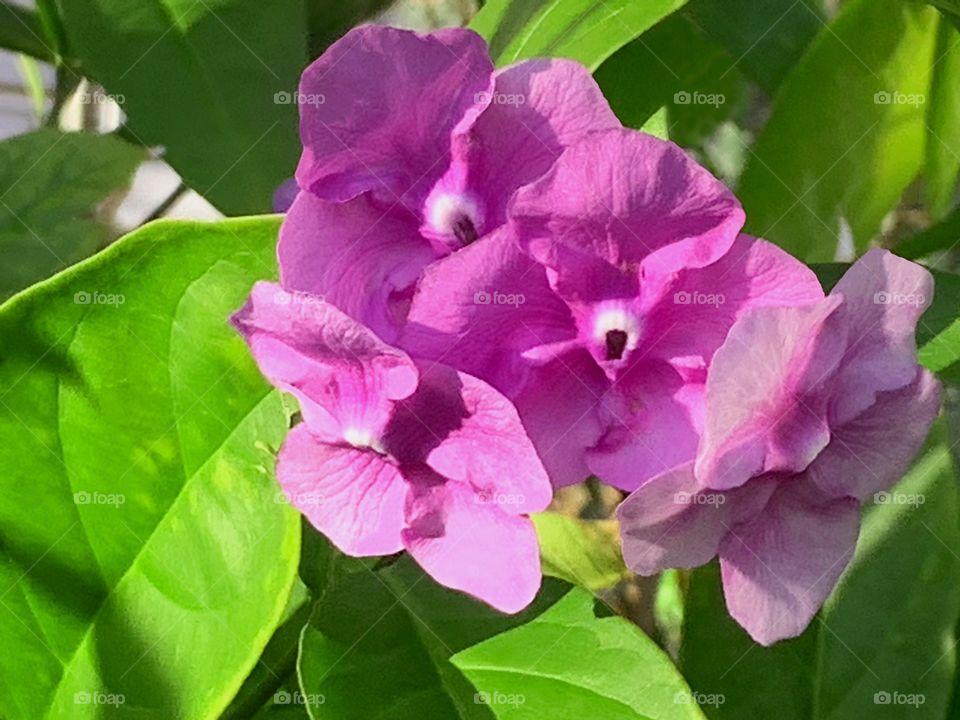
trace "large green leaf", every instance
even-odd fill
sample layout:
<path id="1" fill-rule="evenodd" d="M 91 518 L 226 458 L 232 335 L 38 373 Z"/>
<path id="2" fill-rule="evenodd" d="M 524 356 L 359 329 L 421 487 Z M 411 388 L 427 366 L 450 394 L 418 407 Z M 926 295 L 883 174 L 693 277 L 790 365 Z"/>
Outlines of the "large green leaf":
<path id="1" fill-rule="evenodd" d="M 671 136 L 687 146 L 731 115 L 740 99 L 742 80 L 733 60 L 723 47 L 706 35 L 683 12 L 672 15 L 618 51 L 597 69 L 596 78 L 613 109 L 626 126 L 638 128 L 661 106 L 668 107 Z M 638 88 L 637 78 L 644 78 L 642 88 Z"/>
<path id="2" fill-rule="evenodd" d="M 277 219 L 265 218 L 215 224 L 168 222 L 147 226 L 93 259 L 27 291 L 0 307 L 0 648 L 0 715 L 8 719 L 123 717 L 200 720 L 219 716 L 249 673 L 282 616 L 297 572 L 299 517 L 277 499 L 270 449 L 279 445 L 287 425 L 281 401 L 260 376 L 243 343 L 225 322 L 256 278 L 273 274 Z M 119 708 L 102 702 L 122 696 Z"/>
<path id="3" fill-rule="evenodd" d="M 716 565 L 695 572 L 685 611 L 682 668 L 692 687 L 701 693 L 723 694 L 725 702 L 707 712 L 712 718 L 731 719 L 776 717 L 782 720 L 938 719 L 943 717 L 954 671 L 954 629 L 960 609 L 960 537 L 957 493 L 948 450 L 940 446 L 927 454 L 887 498 L 888 502 L 867 508 L 855 557 L 818 618 L 802 636 L 765 649 L 753 642 L 726 614 Z"/>
<path id="4" fill-rule="evenodd" d="M 925 171 L 927 209 L 933 217 L 940 218 L 951 208 L 957 189 L 957 182 L 960 171 L 960 90 L 960 32 L 945 18 L 941 18 L 939 23 L 938 38 L 927 120 L 926 166 Z"/>
<path id="5" fill-rule="evenodd" d="M 822 6 L 820 0 L 766 0 L 760 3 L 753 0 L 691 0 L 687 12 L 706 33 L 723 45 L 734 59 L 726 71 L 732 70 L 735 64 L 770 92 L 775 91 L 794 65 L 798 61 L 824 24 Z"/>
<path id="6" fill-rule="evenodd" d="M 696 703 L 702 698 L 693 695 L 665 654 L 635 626 L 618 617 L 599 618 L 594 615 L 594 597 L 582 589 L 575 589 L 541 616 L 523 626 L 488 640 L 455 655 L 453 661 L 475 685 L 500 720 L 530 719 L 575 720 L 598 718 L 605 720 L 694 720 L 703 717 Z"/>
<path id="7" fill-rule="evenodd" d="M 95 220 L 95 209 L 107 196 L 128 184 L 136 168 L 146 155 L 142 151 L 116 138 L 44 129 L 0 142 L 0 251 L 5 259 L 0 266 L 0 300 L 92 254 L 108 237 L 107 229 Z"/>
<path id="8" fill-rule="evenodd" d="M 320 601 L 302 637 L 299 670 L 303 698 L 314 703 L 307 706 L 313 717 L 328 720 L 360 720 L 376 716 L 381 720 L 430 719 L 493 720 L 487 705 L 476 702 L 476 691 L 449 660 L 454 653 L 533 618 L 558 599 L 568 585 L 547 579 L 536 602 L 521 614 L 507 617 L 468 597 L 439 587 L 406 557 L 382 571 L 361 570 L 344 576 Z"/>
<path id="9" fill-rule="evenodd" d="M 686 0 L 566 0 L 489 0 L 471 23 L 471 27 L 487 39 L 492 57 L 499 67 L 530 57 L 568 57 L 579 61 L 593 70 L 618 49 L 685 4 Z"/>
<path id="10" fill-rule="evenodd" d="M 183 177 L 188 184 L 229 215 L 269 211 L 274 189 L 293 173 L 299 149 L 296 105 L 291 103 L 301 70 L 306 63 L 306 10 L 302 0 L 76 0 L 60 3 L 72 53 L 77 55 L 84 71 L 122 100 L 131 131 L 146 144 L 165 146 L 165 158 Z"/>
<path id="11" fill-rule="evenodd" d="M 848 228 L 856 247 L 862 249 L 877 232 L 885 215 L 896 205 L 905 187 L 914 180 L 923 164 L 926 129 L 924 100 L 929 89 L 929 74 L 936 42 L 937 12 L 922 4 L 897 0 L 849 0 L 830 27 L 824 30 L 778 91 L 772 115 L 758 141 L 743 176 L 739 193 L 747 213 L 749 231 L 770 239 L 806 260 L 834 260 L 841 236 Z"/>

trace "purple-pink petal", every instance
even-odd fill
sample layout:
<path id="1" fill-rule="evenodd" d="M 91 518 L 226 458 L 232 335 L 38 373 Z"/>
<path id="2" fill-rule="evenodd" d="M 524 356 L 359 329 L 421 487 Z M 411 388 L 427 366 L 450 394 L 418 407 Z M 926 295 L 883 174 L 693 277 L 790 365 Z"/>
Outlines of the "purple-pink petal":
<path id="1" fill-rule="evenodd" d="M 517 192 L 508 213 L 517 227 L 518 236 L 534 257 L 554 270 L 567 293 L 586 299 L 610 296 L 596 283 L 608 284 L 612 273 L 634 278 L 668 275 L 680 269 L 710 265 L 729 250 L 744 222 L 744 212 L 731 192 L 675 145 L 638 132 L 622 129 L 596 133 L 566 150 L 547 175 Z"/>
<path id="2" fill-rule="evenodd" d="M 304 151 L 296 174 L 300 187 L 328 200 L 343 201 L 369 191 L 385 202 L 403 202 L 418 211 L 427 191 L 446 170 L 450 159 L 450 140 L 453 129 L 476 102 L 477 95 L 491 89 L 493 68 L 483 39 L 467 29 L 449 29 L 427 34 L 369 24 L 352 30 L 334 44 L 304 72 L 300 85 L 301 135 Z"/>
<path id="3" fill-rule="evenodd" d="M 484 239 L 432 264 L 425 272 L 418 286 L 399 345 L 415 356 L 444 362 L 485 380 L 507 394 L 512 394 L 526 384 L 529 369 L 521 354 L 536 346 L 572 337 L 575 331 L 568 306 L 549 289 L 544 269 L 519 250 L 510 232 L 503 228 Z"/>
<path id="4" fill-rule="evenodd" d="M 278 250 L 282 285 L 288 290 L 321 296 L 355 319 L 369 327 L 387 342 L 394 341 L 406 315 L 415 282 L 421 273 L 438 255 L 419 234 L 417 217 L 401 206 L 381 207 L 367 194 L 344 203 L 330 203 L 303 191 L 292 205 L 281 229 Z"/>
<path id="5" fill-rule="evenodd" d="M 353 556 L 372 556 L 390 554 L 403 550 L 401 531 L 405 524 L 404 507 L 408 486 L 396 465 L 375 450 L 355 448 L 344 444 L 336 445 L 321 440 L 312 434 L 304 423 L 289 432 L 279 454 L 277 464 L 277 478 L 291 504 L 343 552 Z"/>
<path id="6" fill-rule="evenodd" d="M 300 403 L 305 422 L 318 437 L 331 442 L 360 437 L 376 437 L 388 422 L 394 402 L 410 395 L 417 388 L 418 370 L 407 354 L 383 344 L 370 330 L 356 322 L 331 305 L 313 296 L 288 293 L 275 284 L 260 282 L 255 285 L 245 306 L 233 316 L 233 322 L 248 344 L 261 372 L 277 387 L 295 395 Z"/>
<path id="7" fill-rule="evenodd" d="M 407 528 L 402 531 L 404 546 L 416 561 L 441 584 L 471 594 L 504 613 L 515 613 L 525 608 L 536 597 L 541 581 L 538 541 L 532 521 L 527 517 L 507 513 L 494 504 L 485 502 L 473 487 L 457 482 L 445 482 L 433 472 L 410 472 L 408 478 L 413 486 L 406 507 Z"/>
<path id="8" fill-rule="evenodd" d="M 478 114 L 468 114 L 453 133 L 453 162 L 440 184 L 439 192 L 472 197 L 479 207 L 478 235 L 483 235 L 505 222 L 507 204 L 515 191 L 543 175 L 567 147 L 592 132 L 622 127 L 588 70 L 577 62 L 561 59 L 538 59 L 525 61 L 496 72 L 492 92 L 480 93 Z"/>

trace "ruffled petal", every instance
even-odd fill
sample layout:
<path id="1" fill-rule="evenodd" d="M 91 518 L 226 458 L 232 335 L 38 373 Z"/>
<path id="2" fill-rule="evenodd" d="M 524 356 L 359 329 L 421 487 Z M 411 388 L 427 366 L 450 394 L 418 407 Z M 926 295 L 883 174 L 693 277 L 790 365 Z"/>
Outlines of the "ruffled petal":
<path id="1" fill-rule="evenodd" d="M 841 388 L 831 409 L 831 422 L 841 424 L 855 417 L 873 402 L 878 392 L 893 390 L 909 385 L 915 379 L 916 357 L 915 331 L 918 319 L 933 300 L 934 285 L 932 275 L 920 265 L 898 257 L 886 250 L 873 249 L 850 267 L 831 294 L 842 295 L 845 300 L 839 314 L 849 333 L 848 348 L 838 382 Z"/>
<path id="2" fill-rule="evenodd" d="M 519 189 L 508 214 L 516 224 L 518 236 L 534 257 L 556 271 L 558 286 L 566 296 L 586 300 L 605 299 L 627 290 L 626 284 L 611 291 L 611 279 L 618 274 L 631 279 L 668 275 L 681 269 L 708 265 L 728 252 L 744 222 L 744 211 L 731 192 L 675 145 L 642 133 L 625 130 L 599 132 L 567 149 L 547 175 L 532 185 Z"/>
<path id="3" fill-rule="evenodd" d="M 370 330 L 356 322 L 331 305 L 315 297 L 288 293 L 272 283 L 260 282 L 255 285 L 245 306 L 233 316 L 232 321 L 247 342 L 262 372 L 273 385 L 298 397 L 306 424 L 322 439 L 331 442 L 345 441 L 355 444 L 373 444 L 389 419 L 394 402 L 410 395 L 417 388 L 418 370 L 407 354 L 383 344 Z"/>
<path id="4" fill-rule="evenodd" d="M 402 201 L 418 212 L 428 190 L 449 166 L 452 130 L 476 103 L 478 94 L 490 91 L 493 67 L 482 37 L 467 29 L 449 29 L 427 34 L 369 24 L 352 30 L 334 44 L 304 72 L 300 85 L 301 137 L 305 149 L 296 174 L 301 187 L 327 200 L 342 201 L 371 190 L 383 201 Z"/>
<path id="5" fill-rule="evenodd" d="M 729 489 L 741 485 L 751 477 L 767 472 L 799 472 L 805 469 L 829 442 L 830 428 L 827 419 L 830 383 L 846 346 L 846 335 L 834 316 L 841 299 L 833 296 L 813 305 L 794 308 L 757 308 L 746 313 L 732 328 L 727 339 L 714 356 L 708 375 L 704 434 L 697 458 L 696 473 L 702 484 L 715 489 Z"/>
<path id="6" fill-rule="evenodd" d="M 814 495 L 801 485 L 803 479 L 795 479 L 775 493 L 761 514 L 751 522 L 738 527 L 725 538 L 719 550 L 720 562 L 726 605 L 732 617 L 761 645 L 768 646 L 780 640 L 797 636 L 806 628 L 835 585 L 853 555 L 859 531 L 859 504 L 852 498 L 817 502 Z"/>
<path id="7" fill-rule="evenodd" d="M 404 549 L 400 534 L 405 522 L 403 509 L 409 487 L 396 467 L 376 451 L 326 443 L 310 433 L 306 425 L 300 424 L 289 433 L 278 456 L 277 478 L 288 499 L 311 523 L 343 552 L 353 556 L 371 556 L 391 554 Z"/>
<path id="8" fill-rule="evenodd" d="M 854 419 L 833 430 L 831 442 L 810 466 L 806 473 L 823 492 L 833 497 L 853 496 L 862 502 L 875 493 L 887 490 L 905 474 L 921 447 L 939 411 L 941 387 L 933 374 L 924 369 L 918 369 L 915 382 L 898 390 L 878 393 L 874 404 Z"/>
<path id="9" fill-rule="evenodd" d="M 776 487 L 776 481 L 771 479 L 755 481 L 742 488 L 726 492 L 699 489 L 691 463 L 686 463 L 654 478 L 627 497 L 617 510 L 626 565 L 641 575 L 651 575 L 668 568 L 693 568 L 707 563 L 716 555 L 722 540 L 736 523 L 753 517 L 760 512 Z"/>
<path id="10" fill-rule="evenodd" d="M 389 342 L 394 340 L 404 320 L 415 282 L 425 267 L 438 256 L 429 244 L 419 235 L 417 218 L 401 207 L 386 209 L 376 204 L 369 195 L 364 195 L 344 203 L 333 203 L 321 200 L 309 193 L 300 193 L 290 209 L 281 230 L 278 251 L 282 285 L 288 290 L 321 296 Z"/>
<path id="11" fill-rule="evenodd" d="M 509 395 L 517 391 L 528 381 L 529 365 L 521 354 L 536 346 L 574 337 L 575 331 L 568 307 L 550 288 L 543 268 L 519 250 L 509 232 L 503 229 L 431 265 L 419 283 L 399 344 L 415 356 L 441 361 L 483 379 Z"/>
<path id="12" fill-rule="evenodd" d="M 407 527 L 402 533 L 404 545 L 414 559 L 440 584 L 473 595 L 506 614 L 519 612 L 532 602 L 540 588 L 541 578 L 538 542 L 533 524 L 529 518 L 505 513 L 495 505 L 476 501 L 474 490 L 460 483 L 448 482 L 429 472 L 412 475 L 413 488 L 406 507 Z"/>
<path id="13" fill-rule="evenodd" d="M 550 481 L 513 405 L 509 400 L 483 381 L 440 364 L 424 365 L 417 393 L 398 404 L 393 420 L 384 435 L 385 448 L 404 465 L 425 463 L 445 478 L 474 488 L 476 501 L 495 504 L 504 511 L 515 515 L 545 510 L 553 497 Z"/>

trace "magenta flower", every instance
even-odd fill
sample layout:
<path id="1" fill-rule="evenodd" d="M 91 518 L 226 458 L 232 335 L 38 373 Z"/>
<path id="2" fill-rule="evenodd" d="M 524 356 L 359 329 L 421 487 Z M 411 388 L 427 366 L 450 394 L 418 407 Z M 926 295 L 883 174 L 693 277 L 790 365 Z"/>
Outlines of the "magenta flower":
<path id="1" fill-rule="evenodd" d="M 922 267 L 877 249 L 857 261 L 827 298 L 804 307 L 754 309 L 743 315 L 713 358 L 707 383 L 705 431 L 695 460 L 653 479 L 628 498 L 619 509 L 625 559 L 640 574 L 652 574 L 667 567 L 694 567 L 719 555 L 726 601 L 730 614 L 762 645 L 800 634 L 831 591 L 852 556 L 859 531 L 859 504 L 890 487 L 906 472 L 938 412 L 940 387 L 931 373 L 917 366 L 914 333 L 917 321 L 932 297 L 933 279 Z"/>
<path id="2" fill-rule="evenodd" d="M 487 380 L 514 400 L 556 486 L 580 481 L 590 474 L 628 491 L 666 470 L 693 458 L 702 429 L 705 380 L 711 358 L 738 317 L 752 307 L 798 305 L 824 297 L 813 272 L 771 244 L 739 234 L 745 215 L 733 194 L 676 146 L 641 133 L 620 129 L 596 133 L 569 148 L 542 178 L 518 190 L 509 209 L 509 223 L 487 240 L 428 267 L 414 298 L 400 343 L 415 355 L 438 358 Z"/>
<path id="3" fill-rule="evenodd" d="M 516 190 L 544 174 L 566 146 L 590 132 L 620 126 L 587 69 L 567 59 L 526 61 L 495 72 L 482 38 L 469 30 L 449 29 L 422 36 L 413 32 L 371 25 L 354 29 L 327 50 L 303 75 L 299 95 L 303 154 L 296 176 L 301 190 L 283 226 L 279 248 L 282 284 L 287 290 L 320 294 L 391 343 L 403 321 L 415 282 L 427 265 L 481 239 L 503 224 L 508 201 Z"/>
<path id="4" fill-rule="evenodd" d="M 440 364 L 417 365 L 407 354 L 383 343 L 372 332 L 327 303 L 311 296 L 291 294 L 270 283 L 257 283 L 246 305 L 232 320 L 246 340 L 264 375 L 277 387 L 296 396 L 304 421 L 289 433 L 278 457 L 277 477 L 291 503 L 342 551 L 353 556 L 388 555 L 405 549 L 439 583 L 472 594 L 504 612 L 518 612 L 534 599 L 541 580 L 536 532 L 527 514 L 547 508 L 552 492 L 549 480 L 510 402 L 484 382 Z"/>

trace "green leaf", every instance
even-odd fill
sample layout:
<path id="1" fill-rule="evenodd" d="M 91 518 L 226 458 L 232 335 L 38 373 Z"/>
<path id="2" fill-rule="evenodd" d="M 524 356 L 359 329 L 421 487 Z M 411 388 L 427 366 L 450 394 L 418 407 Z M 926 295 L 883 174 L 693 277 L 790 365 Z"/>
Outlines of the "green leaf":
<path id="1" fill-rule="evenodd" d="M 350 720 L 374 717 L 384 720 L 429 719 L 493 720 L 489 708 L 475 702 L 475 690 L 449 660 L 455 652 L 530 620 L 559 598 L 568 585 L 547 579 L 535 604 L 519 615 L 505 616 L 468 597 L 438 586 L 405 556 L 382 572 L 363 570 L 346 575 L 324 596 L 302 636 L 299 669 L 303 697 L 318 703 L 310 709 L 314 717 L 329 720 Z"/>
<path id="2" fill-rule="evenodd" d="M 669 131 L 668 118 L 666 108 L 661 108 L 652 114 L 641 126 L 640 129 L 645 132 L 663 140 L 669 140 Z"/>
<path id="3" fill-rule="evenodd" d="M 960 70 L 960 32 L 942 16 L 939 21 L 938 38 L 927 119 L 926 160 L 925 176 L 926 180 L 926 202 L 929 213 L 938 220 L 952 207 L 957 189 L 958 174 L 960 170 Z"/>
<path id="4" fill-rule="evenodd" d="M 759 3 L 754 0 L 693 0 L 688 7 L 687 14 L 714 39 L 725 46 L 736 65 L 770 93 L 775 91 L 824 25 L 822 3 L 811 0 L 769 0 Z"/>
<path id="5" fill-rule="evenodd" d="M 641 3 L 634 0 L 489 0 L 469 25 L 489 42 L 491 56 L 499 67 L 521 60 L 534 57 L 565 57 L 577 60 L 593 70 L 618 49 L 685 4 L 687 0 L 647 0 Z"/>
<path id="6" fill-rule="evenodd" d="M 212 224 L 165 222 L 147 226 L 92 259 L 8 301 L 0 310 L 0 641 L 0 715 L 9 720 L 100 717 L 115 708 L 102 698 L 125 699 L 117 713 L 145 718 L 201 720 L 218 717 L 241 686 L 279 623 L 295 580 L 299 548 L 299 518 L 289 506 L 277 502 L 270 449 L 279 446 L 287 426 L 280 399 L 259 374 L 243 342 L 226 323 L 227 315 L 241 304 L 254 280 L 275 273 L 274 248 L 279 221 L 270 217 Z"/>
<path id="7" fill-rule="evenodd" d="M 855 557 L 818 617 L 803 635 L 765 649 L 757 645 L 725 613 L 716 564 L 695 572 L 686 608 L 681 666 L 692 687 L 701 693 L 723 694 L 725 702 L 708 712 L 711 718 L 736 720 L 758 717 L 786 720 L 938 719 L 944 716 L 954 670 L 954 629 L 960 609 L 960 532 L 957 521 L 958 501 L 949 452 L 941 445 L 924 457 L 887 498 L 893 501 L 867 507 Z M 923 695 L 922 704 L 907 703 L 910 695 Z M 882 703 L 898 692 L 899 702 Z"/>
<path id="8" fill-rule="evenodd" d="M 838 18 L 820 35 L 780 88 L 772 115 L 759 138 L 743 176 L 739 194 L 747 212 L 749 232 L 769 239 L 809 262 L 834 260 L 842 233 L 848 228 L 857 249 L 864 249 L 923 165 L 926 99 L 936 38 L 937 14 L 931 7 L 900 0 L 851 0 L 845 3 Z"/>
<path id="9" fill-rule="evenodd" d="M 310 592 L 302 582 L 297 582 L 294 586 L 279 626 L 265 648 L 253 670 L 219 720 L 247 720 L 263 708 L 276 704 L 279 694 L 282 699 L 286 681 L 291 677 L 295 678 L 296 662 L 302 630 L 308 623 L 311 611 Z"/>
<path id="10" fill-rule="evenodd" d="M 629 127 L 639 128 L 662 106 L 668 107 L 671 136 L 686 146 L 709 134 L 716 126 L 732 114 L 742 95 L 742 82 L 734 61 L 724 48 L 693 24 L 685 12 L 671 15 L 618 51 L 596 70 L 596 79 L 619 119 Z M 637 77 L 645 78 L 641 89 L 637 85 Z"/>
<path id="11" fill-rule="evenodd" d="M 302 0 L 211 0 L 207 2 L 184 0 L 74 0 L 61 4 L 67 36 L 86 73 L 121 100 L 132 134 L 146 144 L 166 147 L 164 157 L 188 184 L 228 215 L 270 211 L 275 188 L 293 174 L 299 151 L 296 105 L 290 102 L 306 60 L 306 11 Z"/>
<path id="12" fill-rule="evenodd" d="M 50 62 L 54 61 L 54 54 L 44 41 L 44 31 L 39 17 L 36 12 L 0 1 L 0 47 L 19 52 L 44 61 Z"/>
<path id="13" fill-rule="evenodd" d="M 136 168 L 145 157 L 143 151 L 113 137 L 76 133 L 64 133 L 51 129 L 44 129 L 0 142 L 0 251 L 6 260 L 0 265 L 0 300 L 92 254 L 108 239 L 108 229 L 95 220 L 96 206 L 129 183 Z"/>
<path id="14" fill-rule="evenodd" d="M 539 539 L 543 573 L 550 576 L 560 578 L 593 591 L 597 591 L 613 586 L 630 575 L 621 557 L 618 525 L 616 521 L 582 520 L 550 511 L 532 515 Z"/>
<path id="15" fill-rule="evenodd" d="M 532 622 L 488 640 L 455 655 L 453 661 L 475 685 L 500 720 L 547 718 L 554 720 L 582 720 L 587 717 L 607 720 L 671 720 L 704 718 L 686 684 L 664 653 L 634 625 L 619 617 L 597 618 L 594 613 L 594 597 L 584 590 L 576 589 Z"/>

